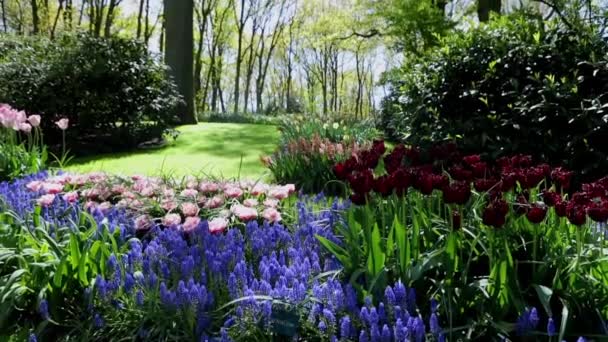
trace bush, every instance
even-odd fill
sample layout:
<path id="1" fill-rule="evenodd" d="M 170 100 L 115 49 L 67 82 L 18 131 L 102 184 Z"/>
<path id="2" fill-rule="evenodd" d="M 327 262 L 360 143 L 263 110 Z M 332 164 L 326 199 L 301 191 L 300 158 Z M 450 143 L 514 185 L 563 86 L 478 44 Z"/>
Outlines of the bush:
<path id="1" fill-rule="evenodd" d="M 61 140 L 60 131 L 51 124 L 61 117 L 68 117 L 71 126 L 68 140 L 73 152 L 79 154 L 87 152 L 106 152 L 135 147 L 138 143 L 160 137 L 176 119 L 171 113 L 180 99 L 175 86 L 166 76 L 165 67 L 154 59 L 143 44 L 122 38 L 98 38 L 83 34 L 65 36 L 53 41 L 42 38 L 4 37 L 0 40 L 0 101 L 32 113 L 41 113 L 48 143 L 56 146 Z"/>
<path id="2" fill-rule="evenodd" d="M 279 117 L 257 114 L 238 114 L 222 113 L 218 112 L 216 113 L 199 113 L 198 118 L 199 122 L 224 123 L 235 123 L 254 124 L 271 125 L 275 125 L 279 123 L 281 119 Z"/>
<path id="3" fill-rule="evenodd" d="M 540 20 L 531 20 L 530 16 L 515 15 L 463 32 L 453 34 L 442 42 L 442 46 L 417 59 L 410 59 L 396 75 L 392 75 L 392 93 L 384 99 L 381 125 L 387 136 L 414 145 L 429 146 L 432 142 L 455 139 L 465 152 L 486 152 L 491 158 L 514 153 L 528 153 L 554 164 L 560 164 L 579 171 L 584 179 L 589 179 L 598 175 L 608 167 L 608 122 L 606 114 L 608 83 L 607 44 L 594 28 L 580 25 L 574 28 Z"/>
<path id="4" fill-rule="evenodd" d="M 310 139 L 304 137 L 290 141 L 271 156 L 263 159 L 271 172 L 274 181 L 281 184 L 292 183 L 300 190 L 305 193 L 317 193 L 322 192 L 329 195 L 343 195 L 345 188 L 342 183 L 338 182 L 333 172 L 333 165 L 346 159 L 353 153 L 363 147 L 355 143 L 347 144 L 335 143 L 326 138 L 323 139 L 316 135 Z"/>

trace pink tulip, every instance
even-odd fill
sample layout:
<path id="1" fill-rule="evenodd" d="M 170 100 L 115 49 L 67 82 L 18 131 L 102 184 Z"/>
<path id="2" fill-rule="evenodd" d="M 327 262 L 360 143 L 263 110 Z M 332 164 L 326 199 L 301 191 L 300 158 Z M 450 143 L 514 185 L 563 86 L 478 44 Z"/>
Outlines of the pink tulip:
<path id="1" fill-rule="evenodd" d="M 258 214 L 256 210 L 255 209 L 246 207 L 242 205 L 234 205 L 231 209 L 231 210 L 240 220 L 245 221 L 249 221 L 249 220 L 257 218 Z"/>
<path id="2" fill-rule="evenodd" d="M 97 207 L 98 205 L 98 203 L 94 201 L 90 200 L 85 203 L 84 208 L 89 211 L 91 211 Z"/>
<path id="3" fill-rule="evenodd" d="M 165 216 L 162 220 L 163 224 L 164 225 L 168 227 L 175 226 L 176 226 L 182 223 L 181 217 L 179 214 L 171 213 L 166 215 Z"/>
<path id="4" fill-rule="evenodd" d="M 190 217 L 197 216 L 199 212 L 199 208 L 197 204 L 189 202 L 186 202 L 181 204 L 181 210 L 184 215 Z"/>
<path id="5" fill-rule="evenodd" d="M 276 208 L 278 205 L 279 201 L 277 199 L 273 199 L 269 198 L 265 200 L 264 201 L 263 203 L 265 207 L 274 208 Z"/>
<path id="6" fill-rule="evenodd" d="M 247 207 L 256 207 L 258 205 L 258 201 L 255 199 L 249 198 L 251 199 L 248 199 L 244 200 L 243 204 Z"/>
<path id="7" fill-rule="evenodd" d="M 237 187 L 231 186 L 227 188 L 226 187 L 225 192 L 226 196 L 230 198 L 238 198 L 242 196 L 243 195 L 243 191 L 239 188 Z"/>
<path id="8" fill-rule="evenodd" d="M 30 124 L 26 123 L 23 123 L 19 124 L 19 130 L 26 133 L 31 133 L 32 127 Z"/>
<path id="9" fill-rule="evenodd" d="M 37 192 L 41 190 L 43 186 L 43 182 L 41 181 L 31 181 L 33 182 L 29 182 L 26 186 L 27 189 L 33 192 Z"/>
<path id="10" fill-rule="evenodd" d="M 57 194 L 62 192 L 64 188 L 65 187 L 61 184 L 55 183 L 44 183 L 42 187 L 43 187 L 43 191 L 44 191 L 49 194 Z"/>
<path id="11" fill-rule="evenodd" d="M 219 186 L 215 183 L 209 182 L 202 182 L 199 187 L 199 190 L 204 193 L 211 193 L 216 192 L 219 190 Z"/>
<path id="12" fill-rule="evenodd" d="M 266 208 L 263 213 L 263 217 L 270 222 L 280 222 L 282 219 L 280 212 L 278 211 L 274 208 Z"/>
<path id="13" fill-rule="evenodd" d="M 49 207 L 54 201 L 56 196 L 53 194 L 48 194 L 40 197 L 37 201 L 38 205 L 42 206 L 43 207 Z"/>
<path id="14" fill-rule="evenodd" d="M 219 217 L 208 222 L 208 225 L 210 233 L 214 234 L 219 233 L 221 233 L 225 231 L 228 225 L 228 223 L 226 219 Z"/>
<path id="15" fill-rule="evenodd" d="M 152 224 L 152 223 L 150 219 L 147 215 L 139 215 L 135 220 L 135 224 L 136 230 L 145 230 L 149 228 Z"/>
<path id="16" fill-rule="evenodd" d="M 256 184 L 251 191 L 251 195 L 255 196 L 259 196 L 264 194 L 268 190 L 268 186 L 264 184 Z"/>
<path id="17" fill-rule="evenodd" d="M 219 207 L 223 205 L 224 204 L 224 200 L 222 196 L 217 195 L 209 199 L 205 204 L 205 208 L 210 209 L 214 209 Z"/>
<path id="18" fill-rule="evenodd" d="M 191 232 L 195 230 L 199 225 L 201 221 L 200 217 L 194 216 L 196 217 L 188 217 L 186 218 L 184 223 L 183 223 L 182 227 L 185 232 Z"/>
<path id="19" fill-rule="evenodd" d="M 38 127 L 40 124 L 41 120 L 41 116 L 39 115 L 32 115 L 28 117 L 27 120 L 33 128 L 34 127 Z"/>
<path id="20" fill-rule="evenodd" d="M 284 187 L 275 187 L 269 191 L 269 196 L 273 198 L 281 200 L 286 198 L 290 195 L 289 194 L 288 190 L 283 188 Z"/>
<path id="21" fill-rule="evenodd" d="M 187 197 L 196 198 L 198 194 L 198 191 L 195 189 L 184 189 L 180 194 L 181 197 Z"/>
<path id="22" fill-rule="evenodd" d="M 63 118 L 61 119 L 55 123 L 60 129 L 65 131 L 68 128 L 69 124 L 69 119 L 65 118 Z"/>
<path id="23" fill-rule="evenodd" d="M 166 211 L 171 211 L 177 208 L 178 204 L 173 200 L 171 199 L 166 199 L 161 202 L 161 207 Z"/>
<path id="24" fill-rule="evenodd" d="M 79 197 L 78 192 L 74 191 L 70 192 L 68 192 L 63 195 L 63 199 L 67 202 L 69 203 L 73 203 L 77 202 Z"/>
<path id="25" fill-rule="evenodd" d="M 109 212 L 112 208 L 112 204 L 111 203 L 106 201 L 106 202 L 101 203 L 98 207 L 98 208 L 101 212 L 105 214 Z"/>

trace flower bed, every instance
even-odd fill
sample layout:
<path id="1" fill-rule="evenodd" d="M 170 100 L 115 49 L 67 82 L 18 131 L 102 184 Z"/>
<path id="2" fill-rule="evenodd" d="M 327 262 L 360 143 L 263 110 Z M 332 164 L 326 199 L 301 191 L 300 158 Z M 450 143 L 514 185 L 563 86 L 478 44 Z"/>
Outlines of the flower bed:
<path id="1" fill-rule="evenodd" d="M 569 183 L 570 172 L 532 163 L 525 155 L 485 164 L 476 156 L 462 156 L 445 146 L 432 153 L 444 156 L 427 162 L 432 154 L 399 146 L 388 155 L 379 141 L 335 167 L 336 175 L 347 180 L 353 191 L 353 201 L 315 196 L 293 196 L 293 187 L 247 182 L 207 181 L 191 177 L 180 180 L 91 174 L 41 173 L 0 185 L 4 214 L 0 214 L 0 294 L 0 306 L 5 310 L 0 323 L 3 331 L 14 331 L 13 338 L 103 340 L 125 338 L 152 340 L 236 340 L 255 341 L 270 338 L 342 341 L 452 341 L 460 339 L 531 338 L 575 340 L 581 334 L 600 336 L 608 307 L 604 230 L 592 220 L 603 220 L 604 180 L 575 191 Z M 568 211 L 585 213 L 583 220 Z"/>

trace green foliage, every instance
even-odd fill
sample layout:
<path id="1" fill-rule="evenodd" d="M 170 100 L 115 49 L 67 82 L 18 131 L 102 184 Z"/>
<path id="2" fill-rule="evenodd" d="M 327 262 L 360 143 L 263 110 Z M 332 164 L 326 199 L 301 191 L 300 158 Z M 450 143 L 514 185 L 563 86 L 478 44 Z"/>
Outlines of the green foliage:
<path id="1" fill-rule="evenodd" d="M 8 213 L 3 213 L 0 217 L 0 326 L 4 332 L 18 326 L 24 327 L 23 321 L 29 322 L 29 326 L 37 331 L 41 331 L 50 325 L 57 327 L 69 321 L 71 326 L 78 326 L 79 316 L 86 310 L 86 299 L 83 289 L 89 286 L 96 275 L 105 269 L 105 260 L 113 253 L 119 253 L 117 237 L 110 233 L 106 227 L 99 227 L 88 214 L 80 213 L 80 221 L 61 227 L 45 222 L 41 216 L 41 211 L 39 207 L 25 222 Z M 42 300 L 47 300 L 51 309 L 48 321 L 36 314 L 39 306 Z"/>
<path id="2" fill-rule="evenodd" d="M 266 165 L 270 170 L 274 181 L 281 184 L 288 183 L 295 184 L 297 188 L 307 193 L 322 193 L 334 195 L 345 193 L 343 185 L 337 181 L 333 171 L 333 166 L 338 162 L 343 161 L 365 144 L 378 137 L 378 133 L 374 126 L 365 120 L 361 121 L 346 117 L 342 118 L 322 115 L 306 117 L 301 115 L 285 116 L 279 124 L 280 138 L 280 146 L 272 156 L 263 159 Z"/>
<path id="3" fill-rule="evenodd" d="M 89 152 L 113 151 L 135 147 L 139 143 L 162 135 L 175 118 L 170 114 L 180 99 L 173 83 L 166 78 L 165 68 L 150 55 L 144 45 L 134 41 L 115 37 L 109 38 L 98 38 L 83 34 L 63 36 L 52 41 L 39 37 L 3 37 L 0 41 L 0 101 L 34 114 L 42 114 L 46 140 L 51 145 L 60 145 L 62 136 L 53 123 L 58 119 L 66 116 L 70 121 L 70 128 L 67 137 L 72 152 L 78 154 Z"/>
<path id="4" fill-rule="evenodd" d="M 476 28 L 454 34 L 442 40 L 440 47 L 420 57 L 408 60 L 399 74 L 391 76 L 393 92 L 384 100 L 381 126 L 388 136 L 417 146 L 426 146 L 434 142 L 455 139 L 466 152 L 487 152 L 491 158 L 501 155 L 519 153 L 531 154 L 552 164 L 561 164 L 578 171 L 587 179 L 599 175 L 608 165 L 608 143 L 608 121 L 606 117 L 608 73 L 606 58 L 608 46 L 596 30 L 588 25 L 570 27 L 521 15 L 502 18 Z"/>

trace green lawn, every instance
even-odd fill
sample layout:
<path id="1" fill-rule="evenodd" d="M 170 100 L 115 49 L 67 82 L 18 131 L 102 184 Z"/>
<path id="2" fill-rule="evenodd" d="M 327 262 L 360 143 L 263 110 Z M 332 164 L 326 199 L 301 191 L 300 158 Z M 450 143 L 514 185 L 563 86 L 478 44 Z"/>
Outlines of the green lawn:
<path id="1" fill-rule="evenodd" d="M 131 175 L 136 174 L 154 175 L 172 173 L 178 176 L 190 174 L 204 174 L 215 177 L 234 178 L 239 176 L 247 178 L 258 178 L 266 175 L 266 170 L 260 162 L 260 156 L 272 153 L 276 147 L 279 135 L 276 126 L 221 123 L 202 123 L 195 126 L 185 126 L 177 128 L 181 133 L 178 139 L 165 148 L 94 156 L 74 160 L 67 169 L 80 172 L 101 171 Z"/>

